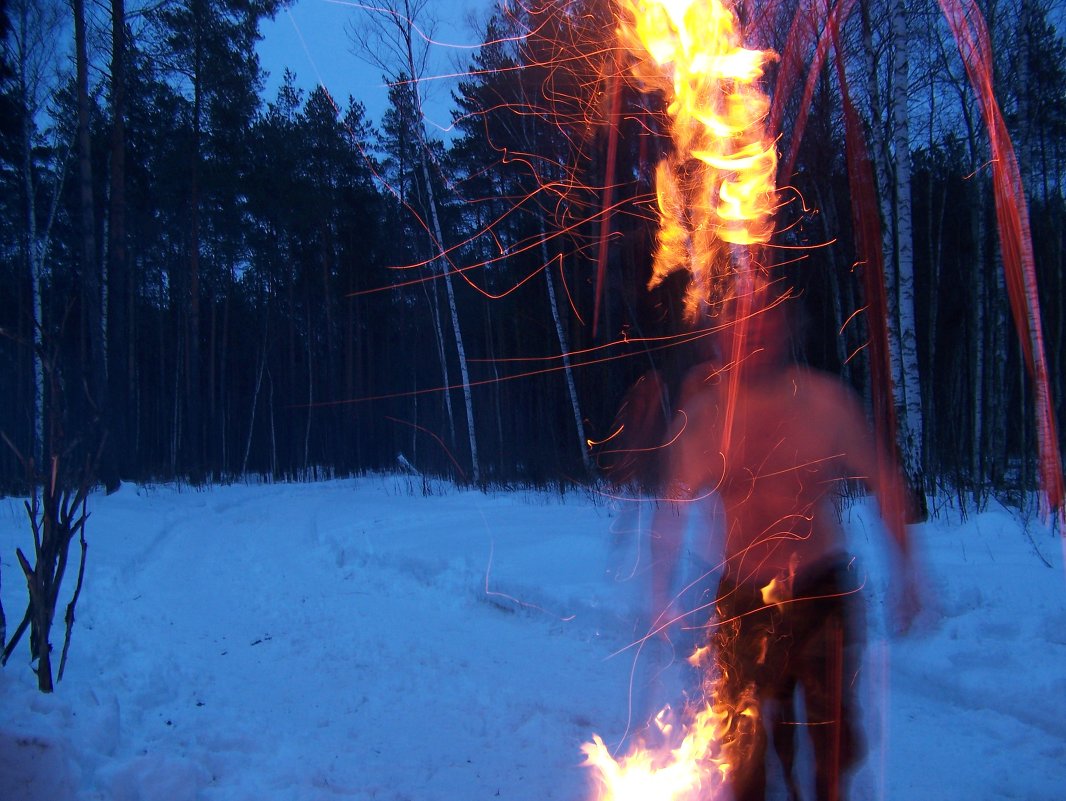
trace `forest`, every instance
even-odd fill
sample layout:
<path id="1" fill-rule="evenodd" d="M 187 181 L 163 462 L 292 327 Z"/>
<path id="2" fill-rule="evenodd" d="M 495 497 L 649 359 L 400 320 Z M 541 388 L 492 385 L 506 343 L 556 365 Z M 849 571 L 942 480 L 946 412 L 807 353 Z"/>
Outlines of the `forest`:
<path id="1" fill-rule="evenodd" d="M 121 481 L 229 482 L 251 476 L 280 480 L 403 470 L 484 486 L 584 484 L 598 477 L 594 443 L 607 437 L 626 389 L 653 368 L 674 388 L 701 345 L 701 335 L 682 319 L 683 274 L 648 289 L 657 225 L 653 168 L 668 146 L 658 99 L 638 87 L 614 38 L 616 7 L 610 0 L 527 0 L 485 13 L 481 42 L 453 93 L 454 133 L 448 141 L 429 134 L 421 114 L 426 47 L 418 23 L 433 10 L 422 0 L 388 0 L 393 15 L 353 11 L 352 39 L 390 84 L 389 109 L 375 124 L 357 98 L 333 98 L 324 87 L 305 94 L 288 75 L 275 97 L 262 98 L 263 68 L 254 53 L 261 23 L 285 8 L 281 0 L 161 0 L 127 7 L 126 1 L 5 0 L 0 25 L 0 491 L 21 493 L 51 458 L 112 489 Z M 804 305 L 803 357 L 876 401 L 871 325 L 888 326 L 901 454 L 913 481 L 929 492 L 1018 497 L 1038 484 L 1036 393 L 1009 301 L 993 171 L 993 140 L 944 12 L 934 1 L 864 0 L 841 5 L 828 58 L 813 59 L 820 33 L 789 39 L 797 20 L 819 21 L 794 0 L 738 3 L 738 13 L 756 46 L 798 58 L 807 92 L 770 99 L 780 117 L 781 199 L 771 253 Z M 1066 40 L 1050 0 L 979 0 L 991 45 L 992 87 L 1013 145 L 1024 189 L 1053 416 L 1064 419 L 1064 252 L 1066 244 Z M 880 222 L 886 314 L 872 316 L 853 209 L 861 205 Z M 873 201 L 855 198 L 854 163 L 871 168 Z M 868 156 L 855 162 L 849 118 L 860 124 Z M 767 92 L 792 62 L 781 56 L 767 67 Z"/>

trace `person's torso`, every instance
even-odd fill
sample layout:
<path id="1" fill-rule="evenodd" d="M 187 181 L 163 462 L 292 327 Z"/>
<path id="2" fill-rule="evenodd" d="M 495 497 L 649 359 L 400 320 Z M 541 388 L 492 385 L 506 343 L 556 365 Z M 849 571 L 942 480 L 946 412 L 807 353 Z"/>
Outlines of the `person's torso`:
<path id="1" fill-rule="evenodd" d="M 723 500 L 727 528 L 725 544 L 726 574 L 738 582 L 760 586 L 806 565 L 816 564 L 843 547 L 834 501 L 845 470 L 846 455 L 833 427 L 833 410 L 809 372 L 794 369 L 766 382 L 752 382 L 738 388 L 729 430 L 718 429 L 723 442 L 724 470 L 718 491 Z"/>

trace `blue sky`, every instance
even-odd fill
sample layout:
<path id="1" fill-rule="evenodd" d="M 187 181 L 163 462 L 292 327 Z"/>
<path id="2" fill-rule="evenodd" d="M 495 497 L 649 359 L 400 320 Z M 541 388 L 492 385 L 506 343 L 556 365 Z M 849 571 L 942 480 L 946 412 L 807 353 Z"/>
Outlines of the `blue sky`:
<path id="1" fill-rule="evenodd" d="M 372 121 L 378 124 L 387 104 L 387 91 L 378 68 L 355 55 L 348 31 L 349 22 L 364 12 L 350 4 L 333 0 L 297 0 L 292 6 L 262 26 L 263 39 L 258 48 L 262 65 L 269 73 L 264 92 L 265 100 L 274 99 L 286 66 L 296 74 L 297 84 L 307 92 L 322 82 L 342 107 L 350 94 L 363 102 Z M 430 0 L 427 10 L 437 17 L 436 40 L 449 45 L 470 46 L 476 44 L 478 37 L 466 21 L 471 11 L 484 18 L 494 5 L 494 0 Z M 450 91 L 455 82 L 442 78 L 425 84 L 425 113 L 431 133 L 436 129 L 439 136 L 447 137 L 443 130 L 450 122 Z M 465 63 L 464 49 L 434 45 L 431 57 L 433 74 L 446 75 L 454 72 L 453 62 L 457 56 Z"/>

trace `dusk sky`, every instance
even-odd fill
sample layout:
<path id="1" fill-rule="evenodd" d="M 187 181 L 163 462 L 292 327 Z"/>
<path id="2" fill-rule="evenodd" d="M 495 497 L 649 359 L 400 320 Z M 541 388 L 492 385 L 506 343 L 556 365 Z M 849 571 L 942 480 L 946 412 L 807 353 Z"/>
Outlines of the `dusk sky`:
<path id="1" fill-rule="evenodd" d="M 312 90 L 319 82 L 323 83 L 342 108 L 350 95 L 363 102 L 372 121 L 378 125 L 387 104 L 387 89 L 382 80 L 379 68 L 355 55 L 349 33 L 349 22 L 366 13 L 351 3 L 334 0 L 297 0 L 289 9 L 281 11 L 273 21 L 268 21 L 262 25 L 263 38 L 258 48 L 262 66 L 269 72 L 263 96 L 268 101 L 274 99 L 286 66 L 296 74 L 297 84 L 306 91 Z M 469 48 L 477 43 L 478 37 L 467 21 L 471 11 L 484 19 L 496 0 L 431 0 L 427 8 L 437 20 L 432 69 L 434 75 L 446 76 L 455 72 L 454 62 L 462 64 L 468 60 Z M 431 130 L 444 128 L 450 123 L 451 91 L 455 81 L 443 77 L 425 83 L 426 120 Z"/>

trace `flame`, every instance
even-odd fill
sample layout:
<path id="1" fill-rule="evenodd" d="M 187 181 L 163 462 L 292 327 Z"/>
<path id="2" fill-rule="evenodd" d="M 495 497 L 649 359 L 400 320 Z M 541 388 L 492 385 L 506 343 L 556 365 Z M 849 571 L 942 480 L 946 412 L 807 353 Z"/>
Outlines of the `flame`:
<path id="1" fill-rule="evenodd" d="M 739 618 L 714 621 L 711 642 L 722 646 L 718 652 L 710 643 L 696 648 L 687 661 L 701 673 L 701 693 L 684 708 L 680 727 L 674 726 L 672 710 L 667 705 L 653 720 L 667 743 L 676 731 L 682 739 L 677 747 L 649 747 L 638 741 L 624 757 L 614 758 L 598 735 L 581 747 L 586 757 L 585 766 L 595 769 L 596 801 L 709 801 L 720 798 L 731 798 L 728 787 L 751 758 L 761 721 L 760 701 L 753 681 L 728 663 L 727 654 L 740 626 Z M 788 573 L 770 581 L 760 592 L 765 605 L 779 605 L 791 600 L 797 562 L 793 555 Z M 758 665 L 765 660 L 771 633 L 766 629 L 754 643 Z"/>
<path id="2" fill-rule="evenodd" d="M 700 694 L 682 710 L 680 724 L 675 726 L 673 711 L 667 706 L 653 720 L 667 745 L 651 748 L 638 741 L 624 757 L 615 758 L 598 735 L 582 746 L 587 766 L 594 769 L 597 801 L 703 801 L 728 796 L 728 787 L 737 768 L 742 766 L 751 753 L 759 724 L 760 706 L 754 685 L 741 677 L 708 645 L 697 648 L 687 661 L 702 674 Z M 718 621 L 717 641 L 724 635 L 735 636 L 739 624 L 735 621 Z M 669 743 L 681 741 L 672 749 Z"/>
<path id="3" fill-rule="evenodd" d="M 636 743 L 625 756 L 615 758 L 598 735 L 581 747 L 587 759 L 584 766 L 593 768 L 596 801 L 705 801 L 731 797 L 729 787 L 736 774 L 750 758 L 760 724 L 760 702 L 753 683 L 736 671 L 710 645 L 697 648 L 688 661 L 701 672 L 700 693 L 685 706 L 676 726 L 672 710 L 667 706 L 653 719 L 666 745 L 650 747 L 641 742 Z M 717 633 L 712 637 L 718 643 L 736 636 L 739 626 L 737 619 L 716 622 Z"/>
<path id="4" fill-rule="evenodd" d="M 696 719 L 680 745 L 664 754 L 638 745 L 628 755 L 616 760 L 598 735 L 593 735 L 593 742 L 584 744 L 582 748 L 587 758 L 586 765 L 597 768 L 600 801 L 694 801 L 707 797 L 705 789 L 719 787 L 730 772 L 729 762 L 719 754 L 721 741 L 729 727 L 729 713 L 708 705 L 697 714 Z"/>
<path id="5" fill-rule="evenodd" d="M 598 735 L 593 735 L 593 741 L 582 746 L 587 766 L 595 769 L 597 801 L 705 801 L 716 798 L 732 777 L 735 765 L 741 764 L 752 743 L 751 736 L 758 725 L 759 705 L 753 689 L 749 687 L 735 699 L 725 699 L 727 683 L 724 670 L 705 666 L 704 690 L 710 701 L 689 705 L 683 713 L 689 723 L 681 728 L 685 735 L 676 748 L 650 748 L 639 742 L 627 755 L 616 759 Z M 670 711 L 668 707 L 655 718 L 660 730 L 668 740 L 674 729 L 669 721 Z M 700 649 L 705 655 L 709 649 Z"/>
<path id="6" fill-rule="evenodd" d="M 775 605 L 780 608 L 783 603 L 792 599 L 795 578 L 799 565 L 799 558 L 796 553 L 792 553 L 789 562 L 789 570 L 787 574 L 778 578 L 772 578 L 770 582 L 760 590 L 763 602 L 766 606 Z"/>
<path id="7" fill-rule="evenodd" d="M 661 91 L 666 99 L 673 150 L 656 168 L 656 193 L 661 220 L 650 289 L 675 270 L 688 268 L 693 276 L 686 305 L 690 315 L 719 292 L 733 271 L 730 247 L 765 244 L 772 236 L 777 153 L 764 128 L 770 101 L 756 84 L 771 53 L 742 47 L 739 21 L 733 9 L 718 0 L 619 0 L 621 21 L 618 31 L 620 43 L 638 57 L 631 71 L 647 92 Z"/>

